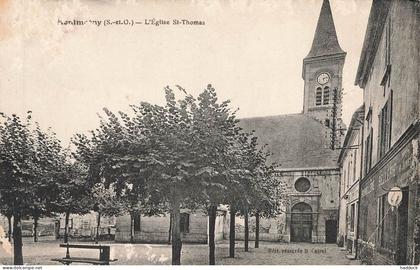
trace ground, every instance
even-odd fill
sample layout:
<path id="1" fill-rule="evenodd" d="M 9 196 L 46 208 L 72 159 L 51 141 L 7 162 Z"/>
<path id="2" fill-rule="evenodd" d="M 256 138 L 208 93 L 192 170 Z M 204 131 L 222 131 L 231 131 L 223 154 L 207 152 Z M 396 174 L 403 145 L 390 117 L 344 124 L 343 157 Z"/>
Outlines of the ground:
<path id="1" fill-rule="evenodd" d="M 224 241 L 216 244 L 216 264 L 225 265 L 287 265 L 291 264 L 296 265 L 305 265 L 303 264 L 316 265 L 329 264 L 338 265 L 359 264 L 358 260 L 348 260 L 345 256 L 345 252 L 334 244 L 287 243 L 261 242 L 258 249 L 253 248 L 254 243 L 250 242 L 250 251 L 244 253 L 243 242 L 239 240 L 236 244 L 235 258 L 228 258 L 228 242 Z M 171 264 L 170 258 L 171 250 L 170 245 L 146 244 L 135 244 L 105 243 L 111 245 L 111 258 L 116 258 L 119 260 L 115 264 L 129 265 L 144 264 Z M 58 247 L 61 241 L 44 239 L 37 243 L 33 243 L 30 238 L 25 238 L 23 247 L 24 261 L 27 264 L 59 264 L 50 259 L 65 257 L 65 249 Z M 182 248 L 182 264 L 187 265 L 193 265 L 208 264 L 208 246 L 199 244 L 184 244 Z M 70 255 L 77 257 L 98 257 L 98 250 L 84 250 L 70 249 Z M 6 253 L 4 249 L 0 249 L 0 264 L 12 264 L 13 260 L 12 253 Z"/>

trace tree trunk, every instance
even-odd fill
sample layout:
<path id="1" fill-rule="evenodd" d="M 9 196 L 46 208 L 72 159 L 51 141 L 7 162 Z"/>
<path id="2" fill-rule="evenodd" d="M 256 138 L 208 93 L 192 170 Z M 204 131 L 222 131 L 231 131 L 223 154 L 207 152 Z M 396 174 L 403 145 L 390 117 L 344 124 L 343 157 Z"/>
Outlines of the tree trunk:
<path id="1" fill-rule="evenodd" d="M 14 215 L 13 222 L 13 232 L 14 260 L 14 265 L 23 265 L 23 260 L 22 241 L 21 221 L 21 219 L 19 215 Z"/>
<path id="2" fill-rule="evenodd" d="M 38 234 L 37 230 L 38 226 L 38 219 L 40 219 L 36 216 L 34 216 L 33 219 L 34 219 L 33 228 L 33 236 L 34 242 L 38 242 L 38 237 L 37 233 Z"/>
<path id="3" fill-rule="evenodd" d="M 60 239 L 60 220 L 55 220 L 55 225 L 54 229 L 55 237 L 56 240 Z"/>
<path id="4" fill-rule="evenodd" d="M 65 216 L 65 226 L 64 239 L 64 243 L 68 243 L 69 233 L 69 215 L 70 215 L 69 211 L 66 211 Z"/>
<path id="5" fill-rule="evenodd" d="M 134 217 L 134 213 L 132 212 L 130 212 L 130 243 L 134 243 L 134 221 L 133 223 Z"/>
<path id="6" fill-rule="evenodd" d="M 173 223 L 172 213 L 170 213 L 170 222 L 169 226 L 168 241 L 168 245 L 171 244 L 171 240 L 172 228 L 172 221 Z"/>
<path id="7" fill-rule="evenodd" d="M 12 240 L 12 216 L 10 215 L 7 216 L 8 222 L 8 241 L 11 242 Z"/>
<path id="8" fill-rule="evenodd" d="M 260 220 L 260 216 L 258 211 L 257 211 L 255 216 L 256 220 L 255 237 L 255 248 L 259 248 L 259 234 Z"/>
<path id="9" fill-rule="evenodd" d="M 248 211 L 246 208 L 245 213 L 244 219 L 245 225 L 245 233 L 244 240 L 245 252 L 248 252 L 249 250 L 249 218 Z"/>
<path id="10" fill-rule="evenodd" d="M 215 226 L 217 211 L 217 206 L 212 204 L 209 208 L 208 212 L 209 224 L 209 233 L 208 231 L 209 239 L 209 265 L 215 265 Z"/>
<path id="11" fill-rule="evenodd" d="M 175 199 L 173 203 L 172 204 L 172 253 L 172 265 L 180 265 L 181 263 L 181 253 L 182 245 L 180 227 L 180 201 L 176 199 Z"/>
<path id="12" fill-rule="evenodd" d="M 230 210 L 230 222 L 229 241 L 229 256 L 230 258 L 234 258 L 235 254 L 235 218 L 236 212 L 234 208 L 235 207 L 231 205 Z"/>
<path id="13" fill-rule="evenodd" d="M 99 231 L 101 219 L 101 214 L 102 213 L 98 212 L 97 224 L 96 235 L 95 239 L 95 243 L 98 243 L 99 237 Z"/>

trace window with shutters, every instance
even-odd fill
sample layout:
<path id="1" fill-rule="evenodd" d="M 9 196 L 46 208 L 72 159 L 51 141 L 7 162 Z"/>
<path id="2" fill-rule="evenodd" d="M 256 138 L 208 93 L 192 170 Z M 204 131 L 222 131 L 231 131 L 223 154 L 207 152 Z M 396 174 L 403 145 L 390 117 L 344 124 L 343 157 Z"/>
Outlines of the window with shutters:
<path id="1" fill-rule="evenodd" d="M 387 101 L 381 111 L 381 112 L 378 117 L 379 117 L 379 127 L 378 131 L 379 139 L 378 137 L 379 156 L 380 158 L 384 156 L 384 155 L 389 149 L 391 145 L 391 138 L 392 116 L 392 90 L 391 90 Z"/>
<path id="2" fill-rule="evenodd" d="M 373 138 L 372 133 L 373 135 L 372 123 L 371 119 L 372 109 L 370 108 L 367 116 L 366 119 L 367 136 L 365 141 L 364 143 L 365 145 L 364 150 L 365 148 L 364 155 L 364 175 L 366 175 L 370 170 L 372 163 L 372 150 Z"/>
<path id="3" fill-rule="evenodd" d="M 351 165 L 352 161 L 350 161 L 349 163 L 348 161 L 347 176 L 347 187 L 348 189 L 351 183 L 350 182 L 351 178 L 350 175 L 351 169 Z"/>
<path id="4" fill-rule="evenodd" d="M 355 182 L 356 181 L 358 177 L 357 176 L 357 170 L 356 172 L 357 166 L 357 149 L 355 149 L 354 152 L 353 167 L 353 182 Z"/>
<path id="5" fill-rule="evenodd" d="M 355 224 L 355 219 L 356 221 L 355 216 L 356 212 L 354 211 L 356 211 L 355 206 L 356 205 L 354 202 L 352 205 L 351 203 L 350 212 L 350 231 L 353 232 L 354 232 Z"/>
<path id="6" fill-rule="evenodd" d="M 391 17 L 389 16 L 386 24 L 385 35 L 385 64 L 386 66 L 390 65 L 391 61 Z"/>
<path id="7" fill-rule="evenodd" d="M 366 152 L 365 161 L 365 171 L 366 175 L 370 170 L 372 165 L 372 145 L 373 141 L 372 139 L 373 129 L 371 128 L 369 132 L 369 135 L 367 136 L 365 144 L 366 144 Z"/>

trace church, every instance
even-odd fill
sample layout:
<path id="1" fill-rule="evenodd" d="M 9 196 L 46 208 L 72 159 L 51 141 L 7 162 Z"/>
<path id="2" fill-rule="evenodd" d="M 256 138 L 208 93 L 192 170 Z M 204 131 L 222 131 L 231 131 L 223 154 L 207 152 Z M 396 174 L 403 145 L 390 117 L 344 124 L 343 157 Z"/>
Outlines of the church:
<path id="1" fill-rule="evenodd" d="M 340 115 L 341 103 L 340 94 L 342 87 L 342 73 L 346 55 L 339 45 L 329 1 L 324 0 L 321 9 L 311 49 L 303 60 L 302 75 L 304 82 L 304 96 L 302 113 L 242 119 L 239 124 L 247 131 L 254 130 L 260 144 L 268 144 L 268 149 L 271 153 L 271 161 L 280 164 L 276 176 L 287 184 L 288 199 L 285 213 L 275 221 L 265 221 L 269 230 L 262 233 L 261 239 L 291 242 L 335 243 L 337 239 L 337 225 L 339 201 L 339 180 L 340 172 L 338 162 L 339 149 L 344 132 L 344 125 L 341 120 Z"/>

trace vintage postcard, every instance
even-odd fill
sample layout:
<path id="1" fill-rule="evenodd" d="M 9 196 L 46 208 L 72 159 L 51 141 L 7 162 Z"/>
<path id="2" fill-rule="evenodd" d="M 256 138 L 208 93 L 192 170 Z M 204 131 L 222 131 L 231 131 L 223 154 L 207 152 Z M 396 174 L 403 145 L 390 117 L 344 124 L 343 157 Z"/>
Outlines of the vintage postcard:
<path id="1" fill-rule="evenodd" d="M 115 267 L 130 265 L 224 265 L 334 266 L 400 265 L 400 269 L 417 269 L 420 259 L 420 96 L 420 2 L 415 0 L 110 0 L 0 0 L 0 265 L 6 269 L 21 269 L 22 264 L 37 268 L 68 265 L 108 265 Z"/>

